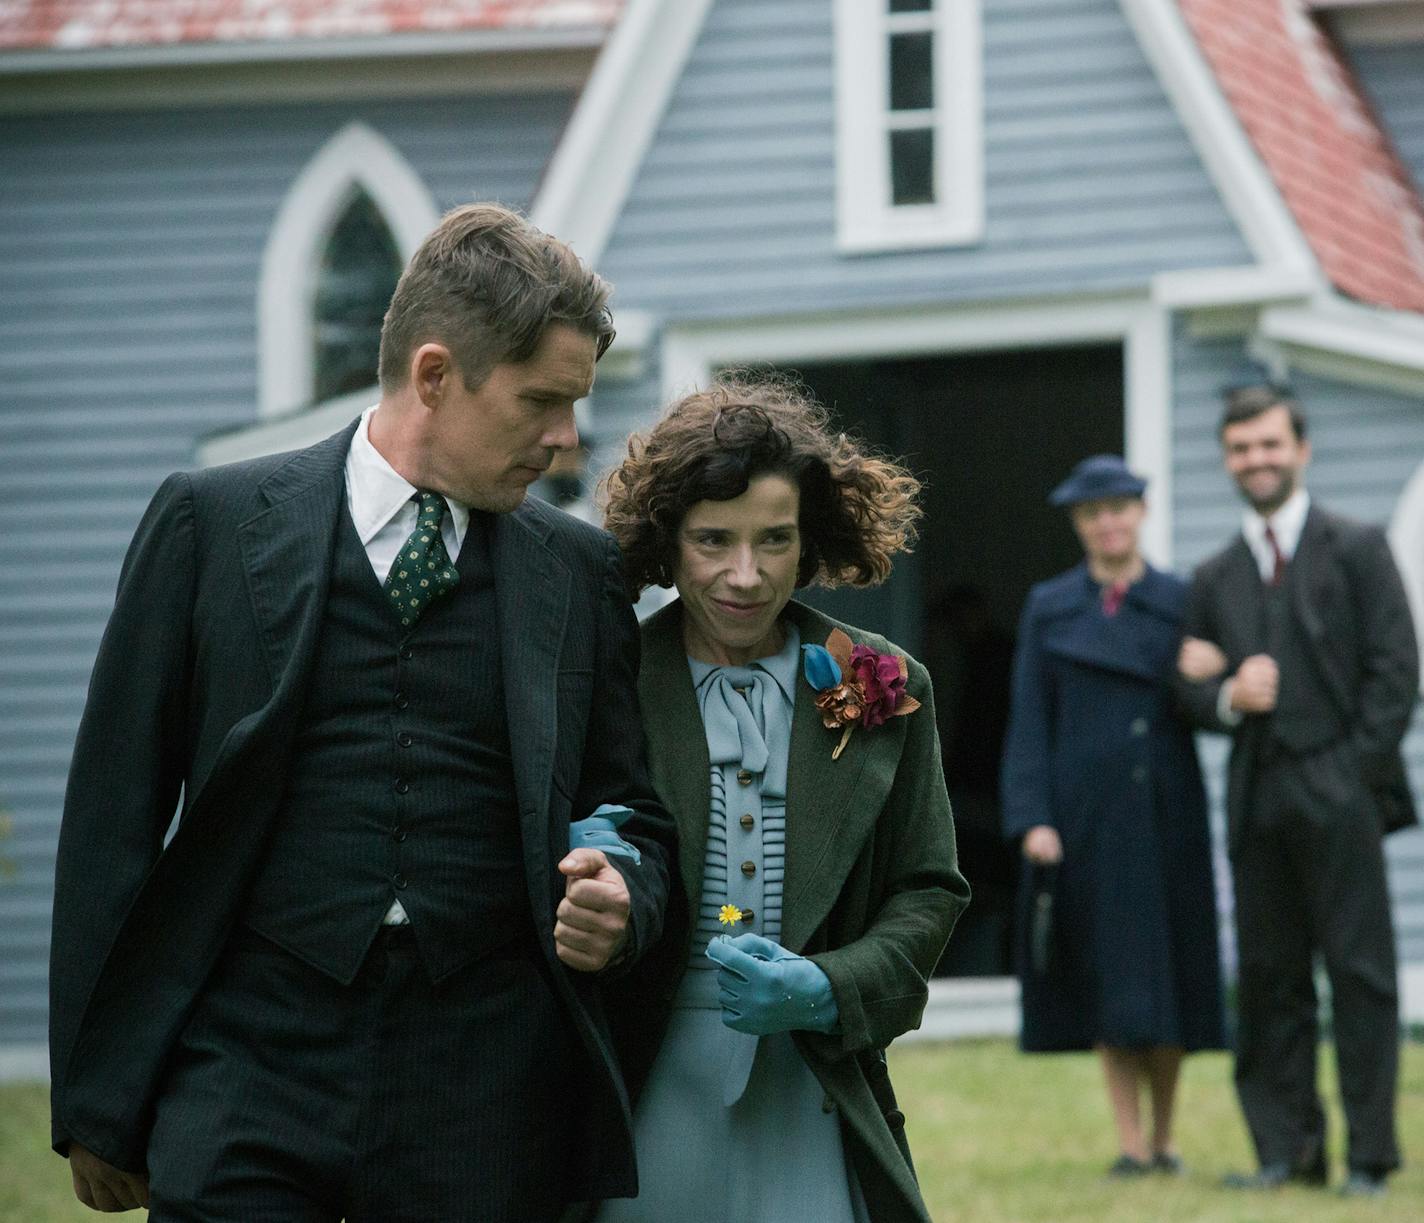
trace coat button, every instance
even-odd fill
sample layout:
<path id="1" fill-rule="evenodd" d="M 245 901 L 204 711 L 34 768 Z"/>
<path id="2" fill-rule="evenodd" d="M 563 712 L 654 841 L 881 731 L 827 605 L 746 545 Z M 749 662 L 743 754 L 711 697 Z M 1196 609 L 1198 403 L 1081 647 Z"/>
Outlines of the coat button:
<path id="1" fill-rule="evenodd" d="M 398 825 L 391 830 L 391 835 L 396 842 L 404 842 L 407 838 L 407 831 L 401 826 Z"/>
<path id="2" fill-rule="evenodd" d="M 750 830 L 754 828 L 755 824 L 755 820 L 752 814 L 747 813 L 740 816 L 740 826 L 746 830 Z"/>
<path id="3" fill-rule="evenodd" d="M 409 646 L 403 647 L 399 650 L 399 655 L 402 660 L 411 660 L 413 657 L 413 651 Z"/>
<path id="4" fill-rule="evenodd" d="M 393 875 L 391 880 L 393 887 L 399 890 L 404 890 L 408 885 L 408 881 L 403 874 L 398 872 Z"/>
<path id="5" fill-rule="evenodd" d="M 399 709 L 404 710 L 408 708 L 410 703 L 408 697 L 403 693 L 397 693 L 394 700 L 395 705 Z"/>
<path id="6" fill-rule="evenodd" d="M 396 740 L 399 746 L 406 748 L 410 747 L 413 741 L 411 735 L 407 732 L 401 732 L 396 735 Z"/>
<path id="7" fill-rule="evenodd" d="M 741 871 L 744 876 L 750 878 L 755 876 L 756 872 L 756 864 L 750 860 L 742 862 Z"/>
<path id="8" fill-rule="evenodd" d="M 407 794 L 410 790 L 410 783 L 404 779 L 398 779 L 394 784 L 395 791 L 400 794 Z"/>
<path id="9" fill-rule="evenodd" d="M 1133 720 L 1130 727 L 1131 734 L 1136 737 L 1143 737 L 1148 733 L 1149 725 L 1147 719 L 1139 717 Z"/>
<path id="10" fill-rule="evenodd" d="M 885 1121 L 892 1132 L 902 1129 L 905 1123 L 905 1117 L 902 1111 L 898 1109 L 890 1109 L 884 1115 Z"/>
<path id="11" fill-rule="evenodd" d="M 1133 780 L 1139 784 L 1144 783 L 1147 779 L 1148 771 L 1145 766 L 1139 765 L 1134 768 L 1132 774 Z"/>
<path id="12" fill-rule="evenodd" d="M 752 774 L 748 771 L 744 769 L 737 772 L 737 780 L 741 785 L 745 786 L 750 784 L 752 780 Z"/>
<path id="13" fill-rule="evenodd" d="M 835 1112 L 835 1102 L 829 1094 L 825 1094 L 821 1106 L 823 1113 L 829 1114 Z"/>

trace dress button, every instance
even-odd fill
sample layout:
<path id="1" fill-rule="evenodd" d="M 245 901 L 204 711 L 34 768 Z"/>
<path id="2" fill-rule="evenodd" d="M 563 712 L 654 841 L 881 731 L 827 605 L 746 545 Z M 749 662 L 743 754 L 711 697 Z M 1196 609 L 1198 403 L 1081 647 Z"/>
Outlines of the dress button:
<path id="1" fill-rule="evenodd" d="M 1134 781 L 1140 784 L 1145 782 L 1147 778 L 1148 772 L 1145 766 L 1139 765 L 1134 768 L 1132 775 Z"/>
<path id="2" fill-rule="evenodd" d="M 1148 732 L 1149 727 L 1147 719 L 1139 717 L 1133 720 L 1130 727 L 1131 734 L 1136 737 L 1144 737 Z"/>
<path id="3" fill-rule="evenodd" d="M 756 872 L 756 864 L 750 860 L 742 862 L 741 868 L 742 874 L 749 878 L 755 876 Z"/>
<path id="4" fill-rule="evenodd" d="M 404 779 L 398 779 L 394 785 L 395 791 L 400 794 L 405 794 L 409 792 L 410 788 L 410 783 Z"/>
<path id="5" fill-rule="evenodd" d="M 744 769 L 737 772 L 737 780 L 741 785 L 745 786 L 750 784 L 752 780 L 752 774 L 748 771 Z"/>
<path id="6" fill-rule="evenodd" d="M 410 747 L 413 741 L 411 735 L 406 732 L 401 732 L 396 735 L 396 740 L 399 746 L 406 748 Z"/>
<path id="7" fill-rule="evenodd" d="M 740 824 L 743 829 L 750 830 L 755 826 L 755 820 L 752 814 L 747 813 L 740 816 Z"/>
<path id="8" fill-rule="evenodd" d="M 409 707 L 409 699 L 404 693 L 398 693 L 395 697 L 395 704 L 398 709 L 404 710 Z"/>
<path id="9" fill-rule="evenodd" d="M 402 826 L 397 826 L 392 829 L 391 834 L 394 840 L 398 842 L 404 842 L 407 838 L 407 832 Z"/>
<path id="10" fill-rule="evenodd" d="M 408 882 L 404 875 L 398 872 L 392 876 L 392 884 L 398 891 L 407 888 Z"/>

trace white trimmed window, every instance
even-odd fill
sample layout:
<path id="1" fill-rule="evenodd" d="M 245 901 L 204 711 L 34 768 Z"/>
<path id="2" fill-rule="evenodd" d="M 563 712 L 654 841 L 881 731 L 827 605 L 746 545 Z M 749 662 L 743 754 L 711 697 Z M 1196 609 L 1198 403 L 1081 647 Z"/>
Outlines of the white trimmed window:
<path id="1" fill-rule="evenodd" d="M 387 140 L 365 124 L 351 123 L 332 137 L 297 178 L 280 208 L 264 254 L 258 298 L 260 417 L 280 416 L 313 407 L 345 393 L 374 387 L 376 380 L 370 353 L 379 336 L 380 321 L 401 269 L 439 219 L 438 210 L 422 180 Z"/>
<path id="2" fill-rule="evenodd" d="M 982 86 L 980 0 L 836 0 L 837 180 L 837 236 L 840 249 L 850 252 L 967 244 L 979 240 L 983 231 Z"/>

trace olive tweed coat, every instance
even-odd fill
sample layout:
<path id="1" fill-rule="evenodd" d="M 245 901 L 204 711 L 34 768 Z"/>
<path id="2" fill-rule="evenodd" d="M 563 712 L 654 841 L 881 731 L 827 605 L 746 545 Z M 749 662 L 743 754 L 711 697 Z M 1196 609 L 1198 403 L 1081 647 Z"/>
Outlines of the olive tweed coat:
<path id="1" fill-rule="evenodd" d="M 856 729 L 839 760 L 830 759 L 841 732 L 824 728 L 804 675 L 797 682 L 789 757 L 782 944 L 814 960 L 829 976 L 840 1015 L 840 1034 L 793 1033 L 797 1046 L 838 1110 L 844 1141 L 875 1223 L 928 1223 L 882 1051 L 894 1038 L 918 1026 L 928 996 L 927 981 L 970 891 L 957 867 L 954 830 L 942 772 L 929 677 L 921 665 L 910 659 L 907 691 L 924 707 L 872 730 Z M 690 945 L 687 912 L 698 912 L 710 804 L 709 757 L 682 638 L 682 606 L 676 601 L 645 623 L 639 687 L 654 787 L 677 822 L 686 910 L 666 923 L 662 945 L 609 999 L 611 1023 L 632 1093 L 640 1090 L 656 1052 Z M 792 601 L 784 613 L 806 644 L 821 643 L 838 626 L 856 643 L 899 654 L 891 644 Z"/>

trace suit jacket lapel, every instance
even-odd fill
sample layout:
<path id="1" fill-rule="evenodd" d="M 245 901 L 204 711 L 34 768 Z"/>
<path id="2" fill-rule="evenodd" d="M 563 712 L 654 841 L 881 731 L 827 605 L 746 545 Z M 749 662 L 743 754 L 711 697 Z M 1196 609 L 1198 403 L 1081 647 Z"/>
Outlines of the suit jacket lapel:
<path id="1" fill-rule="evenodd" d="M 710 756 L 683 643 L 681 607 L 677 601 L 644 623 L 639 688 L 644 712 L 655 711 L 655 716 L 644 719 L 653 785 L 676 819 L 679 842 L 679 865 L 694 924 L 699 913 L 710 804 Z"/>
<path id="2" fill-rule="evenodd" d="M 263 480 L 258 487 L 269 507 L 238 527 L 238 540 L 246 569 L 250 596 L 274 686 L 274 698 L 300 692 L 311 662 L 329 588 L 335 531 L 340 515 L 346 457 L 357 424 L 296 455 Z"/>
<path id="3" fill-rule="evenodd" d="M 832 907 L 846 877 L 873 828 L 889 792 L 904 743 L 906 718 L 896 718 L 873 730 L 855 729 L 838 761 L 830 759 L 841 732 L 825 728 L 816 707 L 814 690 L 801 674 L 796 687 L 787 779 L 786 856 L 781 943 L 799 953 Z M 823 644 L 835 624 L 810 608 L 793 601 L 785 613 L 798 626 L 803 644 Z"/>
<path id="4" fill-rule="evenodd" d="M 496 517 L 492 551 L 504 691 L 514 775 L 524 841 L 525 859 L 531 886 L 547 888 L 551 881 L 549 802 L 557 729 L 557 668 L 567 620 L 570 573 L 546 545 L 551 528 L 535 507 L 527 504 L 513 512 Z M 552 912 L 551 904 L 536 904 L 536 913 Z"/>
<path id="5" fill-rule="evenodd" d="M 1230 622 L 1231 630 L 1222 634 L 1229 642 L 1246 642 L 1248 652 L 1264 649 L 1266 644 L 1262 636 L 1263 584 L 1255 558 L 1243 536 L 1238 536 L 1230 551 L 1227 568 L 1221 590 L 1224 597 L 1218 609 L 1224 621 Z"/>

